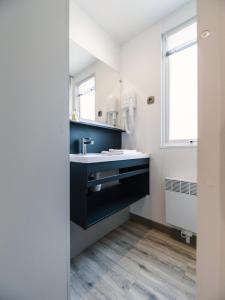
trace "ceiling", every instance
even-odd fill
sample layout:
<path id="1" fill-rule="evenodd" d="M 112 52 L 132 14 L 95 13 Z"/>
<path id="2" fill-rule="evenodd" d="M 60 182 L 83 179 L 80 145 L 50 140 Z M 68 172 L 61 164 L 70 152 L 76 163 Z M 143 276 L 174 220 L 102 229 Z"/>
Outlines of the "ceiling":
<path id="1" fill-rule="evenodd" d="M 171 13 L 191 0 L 73 0 L 77 5 L 85 11 L 90 16 L 107 32 L 117 41 L 121 44 L 126 42 L 143 31 L 162 18 Z"/>
<path id="2" fill-rule="evenodd" d="M 70 75 L 75 75 L 82 71 L 90 65 L 94 63 L 97 59 L 88 52 L 82 48 L 77 45 L 76 43 L 71 40 L 70 41 L 69 55 L 70 67 Z"/>

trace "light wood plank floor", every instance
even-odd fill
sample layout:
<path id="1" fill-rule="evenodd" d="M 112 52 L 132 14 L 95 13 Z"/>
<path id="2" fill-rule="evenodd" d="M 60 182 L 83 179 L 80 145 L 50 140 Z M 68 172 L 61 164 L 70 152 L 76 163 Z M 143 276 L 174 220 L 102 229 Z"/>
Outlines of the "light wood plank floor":
<path id="1" fill-rule="evenodd" d="M 154 229 L 151 229 L 133 221 L 129 221 L 124 225 L 118 228 L 89 248 L 76 258 L 71 261 L 71 300 L 120 299 L 134 300 L 157 299 L 175 299 L 179 300 L 188 299 L 195 299 L 196 275 L 196 254 L 194 249 L 171 238 L 167 235 Z"/>

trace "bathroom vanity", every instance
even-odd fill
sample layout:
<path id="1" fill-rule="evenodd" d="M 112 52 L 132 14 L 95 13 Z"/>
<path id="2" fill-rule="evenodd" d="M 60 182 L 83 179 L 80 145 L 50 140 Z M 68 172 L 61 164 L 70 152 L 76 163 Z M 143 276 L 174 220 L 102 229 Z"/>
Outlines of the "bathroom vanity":
<path id="1" fill-rule="evenodd" d="M 122 135 L 126 134 L 122 129 L 108 126 L 105 124 L 98 124 L 70 121 L 70 167 L 71 171 L 70 178 L 70 190 L 71 188 L 70 202 L 71 224 L 70 222 L 71 234 L 71 257 L 75 257 L 84 250 L 110 232 L 129 220 L 129 205 L 133 203 L 149 193 L 149 159 L 148 155 L 142 155 L 137 157 L 129 156 L 101 156 L 100 152 L 111 148 L 118 149 L 122 149 Z M 93 139 L 94 143 L 87 145 L 87 155 L 81 155 L 80 143 L 84 137 Z"/>
<path id="2" fill-rule="evenodd" d="M 148 155 L 140 153 L 134 154 L 111 155 L 109 156 L 96 153 L 86 155 L 76 154 L 70 154 L 70 201 L 71 221 L 86 229 L 125 208 L 149 194 L 149 163 L 150 159 Z"/>

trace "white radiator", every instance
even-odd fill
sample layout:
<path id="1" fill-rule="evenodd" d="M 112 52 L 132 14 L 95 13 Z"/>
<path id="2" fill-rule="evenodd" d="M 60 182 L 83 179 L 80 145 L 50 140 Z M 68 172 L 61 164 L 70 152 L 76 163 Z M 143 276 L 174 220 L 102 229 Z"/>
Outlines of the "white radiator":
<path id="1" fill-rule="evenodd" d="M 165 192 L 166 214 L 166 223 L 173 226 L 177 227 L 182 230 L 186 230 L 196 234 L 197 232 L 197 183 L 193 182 L 178 180 L 169 178 L 165 178 Z"/>

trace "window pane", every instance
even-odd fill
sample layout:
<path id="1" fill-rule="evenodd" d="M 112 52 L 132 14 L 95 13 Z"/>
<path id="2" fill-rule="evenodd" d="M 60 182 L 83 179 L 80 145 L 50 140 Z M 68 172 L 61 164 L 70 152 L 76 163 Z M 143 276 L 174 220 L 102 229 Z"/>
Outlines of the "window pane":
<path id="1" fill-rule="evenodd" d="M 91 120 L 95 120 L 95 92 L 93 89 L 91 92 L 87 93 L 82 96 L 80 96 L 80 117 L 83 118 Z"/>
<path id="2" fill-rule="evenodd" d="M 70 78 L 69 87 L 69 113 L 71 117 L 73 110 L 73 85 L 72 78 Z"/>
<path id="3" fill-rule="evenodd" d="M 177 47 L 185 44 L 192 41 L 196 41 L 197 39 L 197 23 L 195 22 L 188 26 L 187 26 L 181 30 L 177 31 L 176 33 L 172 34 L 168 37 L 167 44 L 167 51 L 171 50 Z"/>
<path id="4" fill-rule="evenodd" d="M 79 85 L 79 94 L 83 94 L 86 93 L 95 88 L 95 79 L 96 78 L 92 77 L 91 78 L 83 82 Z"/>
<path id="5" fill-rule="evenodd" d="M 92 77 L 90 78 L 89 78 L 83 82 L 78 86 L 79 104 L 80 118 L 83 118 L 91 120 L 95 120 L 95 79 L 96 78 Z"/>
<path id="6" fill-rule="evenodd" d="M 168 75 L 169 87 L 169 140 L 188 140 L 197 139 L 197 44 L 184 50 L 176 53 L 168 57 L 169 63 L 169 73 Z"/>

